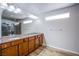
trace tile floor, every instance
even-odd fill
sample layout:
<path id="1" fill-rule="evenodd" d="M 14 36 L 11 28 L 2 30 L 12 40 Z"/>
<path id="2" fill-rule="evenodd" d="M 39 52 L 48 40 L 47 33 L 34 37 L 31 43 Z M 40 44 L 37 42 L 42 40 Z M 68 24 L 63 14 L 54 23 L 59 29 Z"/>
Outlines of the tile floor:
<path id="1" fill-rule="evenodd" d="M 52 50 L 46 47 L 42 46 L 43 47 L 40 47 L 33 52 L 28 55 L 31 56 L 69 56 L 69 55 L 55 51 L 54 49 Z"/>

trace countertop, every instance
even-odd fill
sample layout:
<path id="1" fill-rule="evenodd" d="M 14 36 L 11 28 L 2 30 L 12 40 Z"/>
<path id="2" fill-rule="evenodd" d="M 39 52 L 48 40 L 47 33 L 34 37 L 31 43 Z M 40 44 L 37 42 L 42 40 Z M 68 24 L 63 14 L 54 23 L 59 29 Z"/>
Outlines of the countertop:
<path id="1" fill-rule="evenodd" d="M 0 38 L 0 44 L 12 41 L 16 40 L 20 40 L 22 38 L 33 36 L 41 34 L 42 33 L 37 33 L 39 34 L 31 34 L 21 35 L 11 36 L 13 37 L 8 36 Z"/>

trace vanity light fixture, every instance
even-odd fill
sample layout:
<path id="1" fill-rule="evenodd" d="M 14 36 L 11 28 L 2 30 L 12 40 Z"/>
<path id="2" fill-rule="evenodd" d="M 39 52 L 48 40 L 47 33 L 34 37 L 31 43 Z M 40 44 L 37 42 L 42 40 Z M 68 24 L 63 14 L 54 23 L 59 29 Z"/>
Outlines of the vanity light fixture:
<path id="1" fill-rule="evenodd" d="M 0 3 L 0 7 L 4 9 L 6 9 L 8 7 L 7 3 Z"/>
<path id="2" fill-rule="evenodd" d="M 61 19 L 65 18 L 69 18 L 70 17 L 70 13 L 68 12 L 66 13 L 61 14 L 50 16 L 45 18 L 46 21 L 53 20 Z"/>
<path id="3" fill-rule="evenodd" d="M 23 24 L 32 23 L 32 20 L 27 20 L 23 22 Z"/>
<path id="4" fill-rule="evenodd" d="M 15 9 L 14 13 L 20 13 L 22 11 L 20 10 L 22 9 L 18 8 L 16 9 Z"/>
<path id="5" fill-rule="evenodd" d="M 37 20 L 35 21 L 39 23 L 40 21 L 41 20 Z"/>
<path id="6" fill-rule="evenodd" d="M 9 11 L 14 11 L 15 9 L 16 8 L 12 5 L 11 4 L 8 8 Z"/>
<path id="7" fill-rule="evenodd" d="M 14 24 L 17 25 L 20 23 L 18 22 L 16 23 Z"/>
<path id="8" fill-rule="evenodd" d="M 30 14 L 28 17 L 35 19 L 38 19 L 38 17 L 34 15 Z"/>

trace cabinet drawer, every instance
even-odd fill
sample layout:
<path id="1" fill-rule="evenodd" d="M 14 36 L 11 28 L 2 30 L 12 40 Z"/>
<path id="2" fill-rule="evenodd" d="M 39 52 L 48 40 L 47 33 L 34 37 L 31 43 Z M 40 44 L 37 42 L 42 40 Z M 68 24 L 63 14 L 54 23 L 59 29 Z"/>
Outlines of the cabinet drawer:
<path id="1" fill-rule="evenodd" d="M 42 37 L 40 36 L 42 35 L 38 35 L 38 38 Z"/>
<path id="2" fill-rule="evenodd" d="M 24 40 L 25 42 L 28 41 L 28 38 L 25 38 Z"/>
<path id="3" fill-rule="evenodd" d="M 16 45 L 22 43 L 23 43 L 23 39 L 19 40 L 17 40 L 12 42 L 12 45 Z"/>
<path id="4" fill-rule="evenodd" d="M 1 45 L 2 49 L 6 48 L 11 46 L 11 43 L 5 43 Z"/>
<path id="5" fill-rule="evenodd" d="M 35 39 L 35 36 L 31 36 L 33 37 L 29 37 L 29 40 Z"/>

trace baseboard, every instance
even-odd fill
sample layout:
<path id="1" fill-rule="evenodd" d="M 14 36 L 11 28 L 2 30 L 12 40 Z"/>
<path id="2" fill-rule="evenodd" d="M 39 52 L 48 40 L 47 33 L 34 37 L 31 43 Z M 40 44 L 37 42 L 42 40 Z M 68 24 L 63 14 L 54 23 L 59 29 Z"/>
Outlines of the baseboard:
<path id="1" fill-rule="evenodd" d="M 79 56 L 79 53 L 77 52 L 72 51 L 65 49 L 57 47 L 51 46 L 52 45 L 48 45 L 46 46 L 52 50 L 53 49 L 57 51 L 57 52 L 64 53 L 70 56 Z"/>

